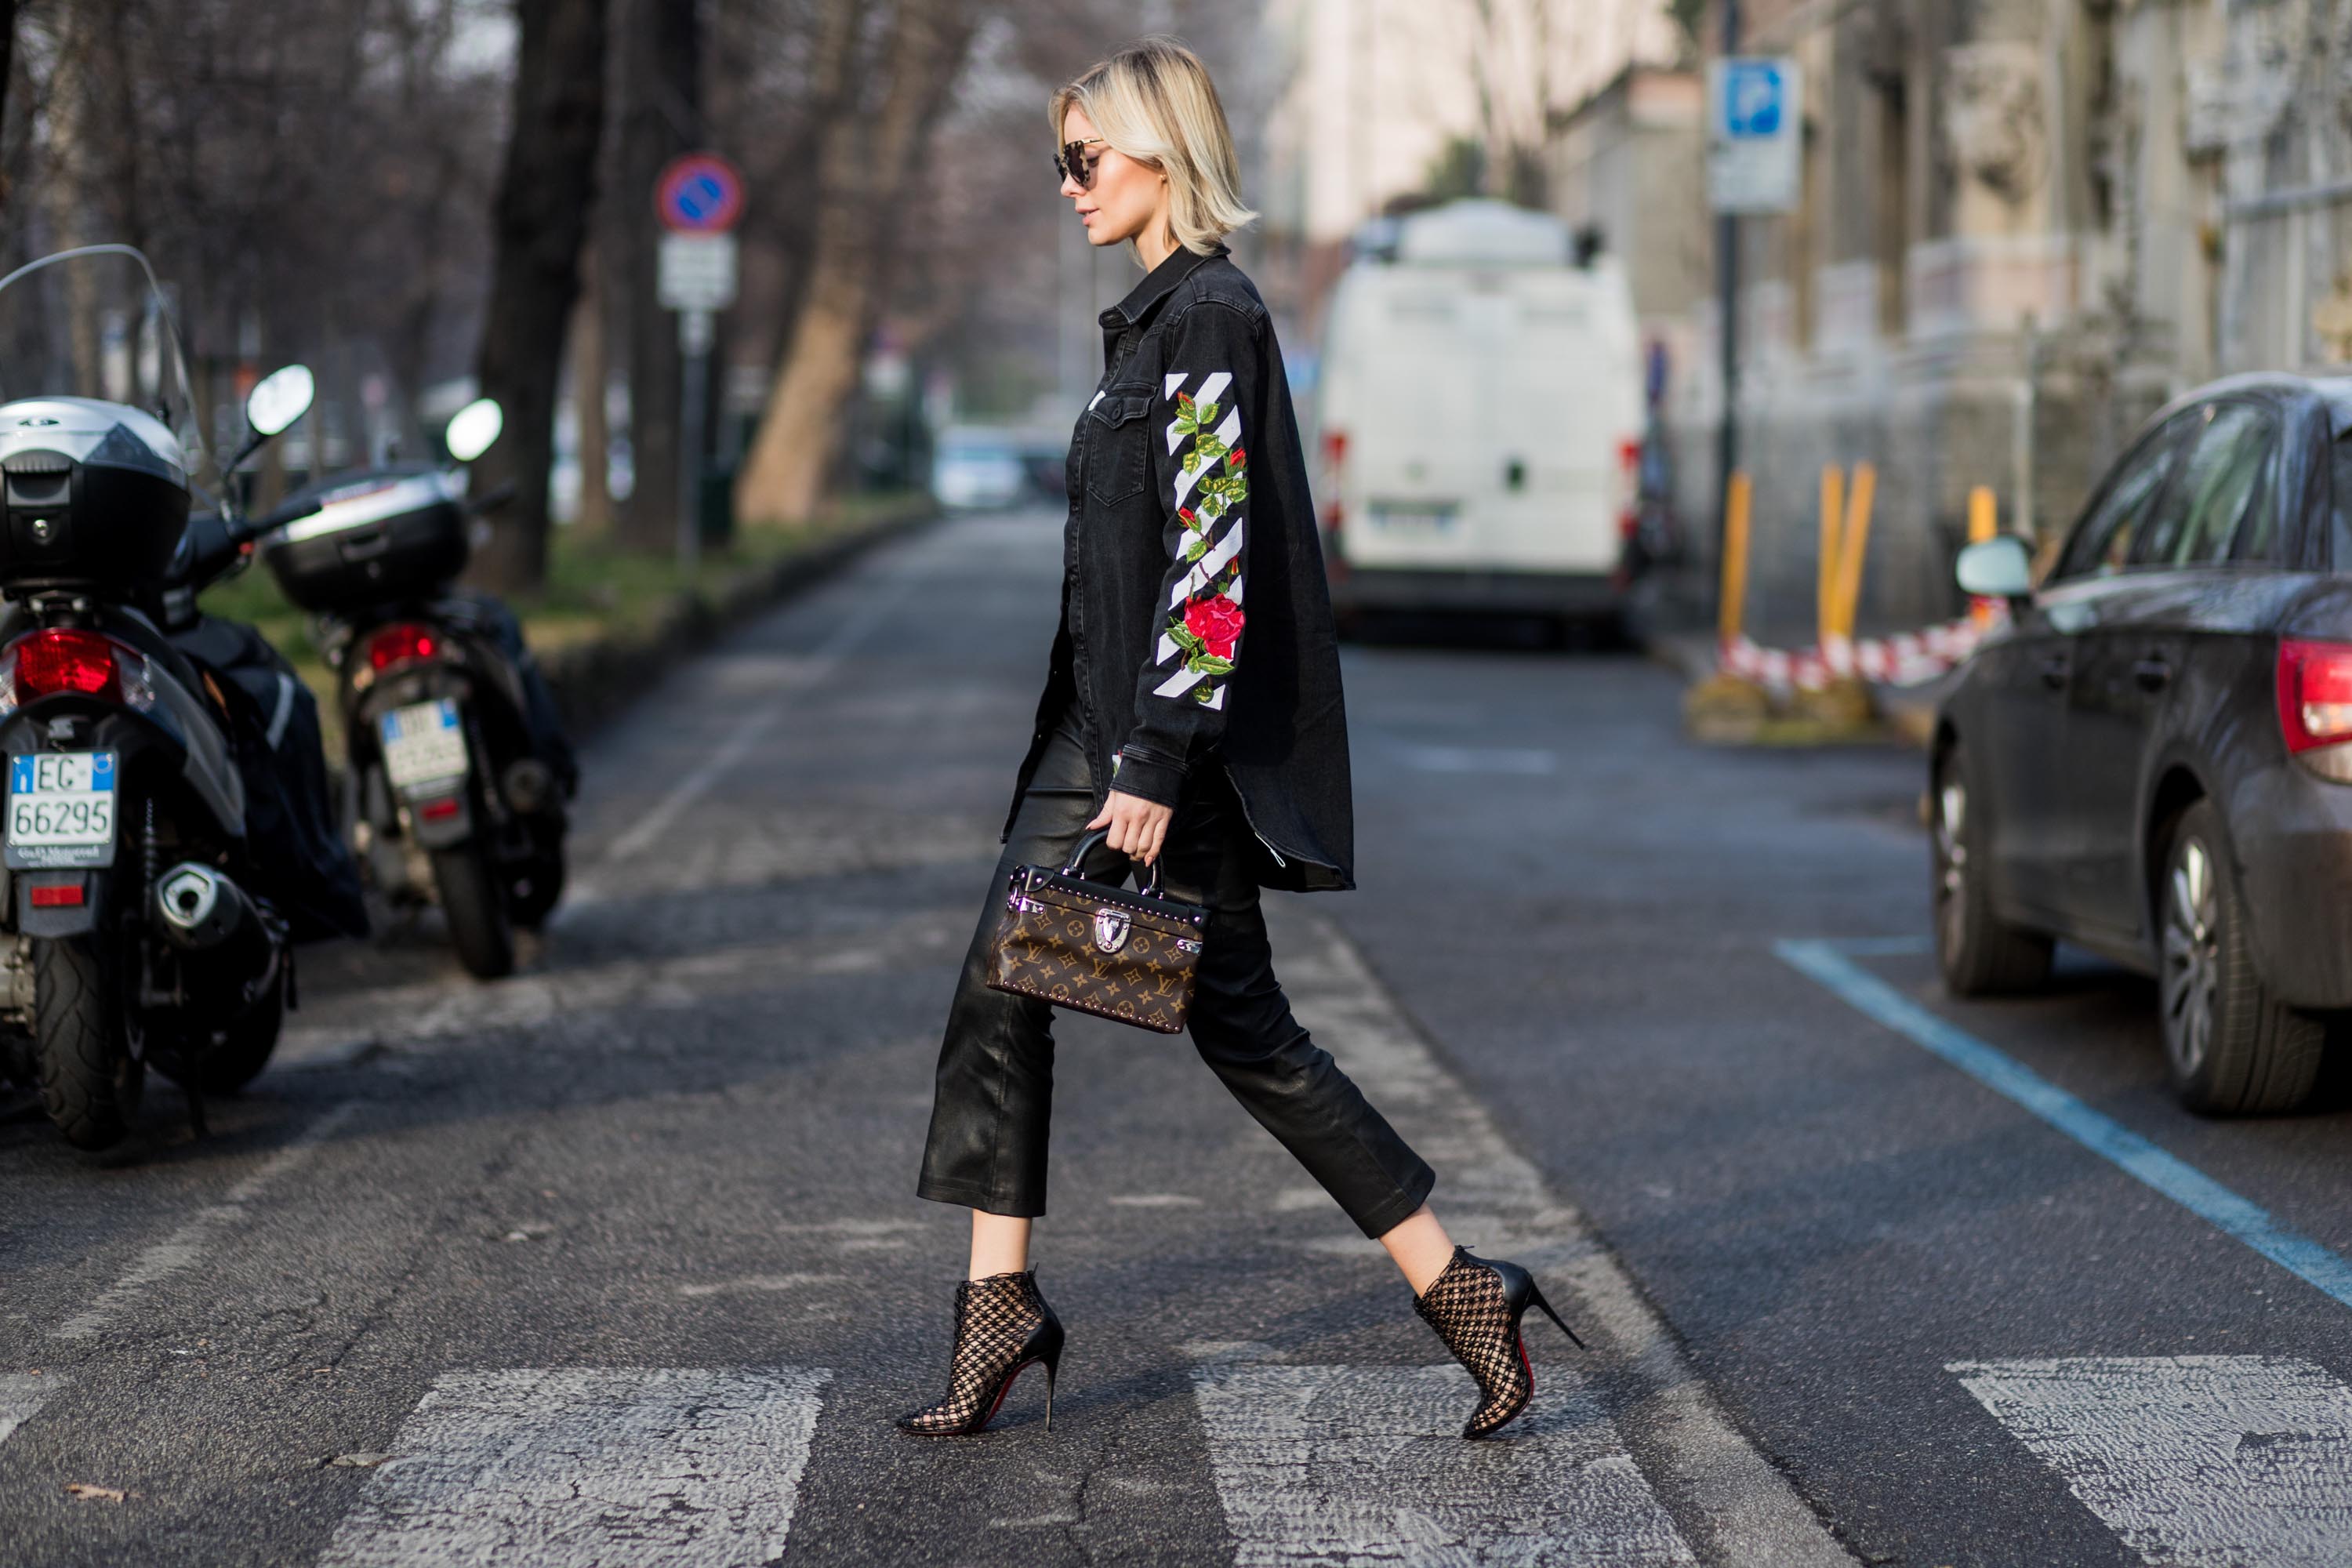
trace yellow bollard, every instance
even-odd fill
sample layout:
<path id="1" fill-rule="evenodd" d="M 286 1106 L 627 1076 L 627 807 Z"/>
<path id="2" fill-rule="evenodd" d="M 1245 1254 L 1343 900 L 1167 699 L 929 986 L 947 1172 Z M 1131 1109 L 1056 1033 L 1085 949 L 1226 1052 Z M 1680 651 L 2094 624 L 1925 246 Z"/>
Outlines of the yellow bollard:
<path id="1" fill-rule="evenodd" d="M 1753 740 L 1769 717 L 1769 705 L 1760 686 L 1723 670 L 1719 663 L 1716 671 L 1685 692 L 1684 706 L 1686 724 L 1696 739 L 1717 742 L 1742 743 Z M 1752 486 L 1747 474 L 1736 472 L 1727 480 L 1718 621 L 1719 648 L 1727 648 L 1741 637 L 1748 563 Z"/>
<path id="2" fill-rule="evenodd" d="M 1997 528 L 1997 514 L 1994 492 L 1989 486 L 1973 487 L 1969 495 L 1968 536 L 1971 544 L 1983 542 L 1994 538 Z M 1970 619 L 1979 628 L 1990 624 L 1995 613 L 1995 601 L 1982 596 L 1973 596 L 1970 605 Z"/>
<path id="3" fill-rule="evenodd" d="M 1836 594 L 1837 634 L 1850 640 L 1853 634 L 1874 494 L 1875 474 L 1874 466 L 1864 461 L 1855 465 L 1845 521 L 1841 533 Z"/>
<path id="4" fill-rule="evenodd" d="M 1817 640 L 1825 645 L 1836 633 L 1835 613 L 1841 516 L 1844 505 L 1844 472 L 1835 465 L 1825 465 L 1821 475 L 1819 531 L 1820 540 L 1817 581 Z"/>
<path id="5" fill-rule="evenodd" d="M 1735 470 L 1727 488 L 1726 523 L 1718 625 L 1719 642 L 1727 645 L 1738 639 L 1742 628 L 1748 570 L 1752 485 L 1747 473 Z"/>

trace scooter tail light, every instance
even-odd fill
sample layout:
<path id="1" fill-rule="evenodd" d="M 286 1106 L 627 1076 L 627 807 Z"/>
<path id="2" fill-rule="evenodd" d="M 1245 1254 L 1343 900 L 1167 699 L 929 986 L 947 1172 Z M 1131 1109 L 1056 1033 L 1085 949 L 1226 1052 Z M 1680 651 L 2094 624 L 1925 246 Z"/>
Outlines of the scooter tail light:
<path id="1" fill-rule="evenodd" d="M 2283 735 L 2289 754 L 2296 754 L 2352 741 L 2352 644 L 2283 638 L 2280 644 L 2276 679 L 2276 696 Z"/>
<path id="2" fill-rule="evenodd" d="M 367 649 L 368 663 L 375 672 L 381 673 L 398 665 L 434 658 L 439 648 L 439 639 L 429 627 L 413 623 L 394 623 L 376 631 L 370 639 Z"/>
<path id="3" fill-rule="evenodd" d="M 58 693 L 73 693 L 120 703 L 144 711 L 154 708 L 155 692 L 146 660 L 132 649 L 102 634 L 78 628 L 44 628 L 17 640 L 6 652 L 5 689 L 9 706 Z"/>

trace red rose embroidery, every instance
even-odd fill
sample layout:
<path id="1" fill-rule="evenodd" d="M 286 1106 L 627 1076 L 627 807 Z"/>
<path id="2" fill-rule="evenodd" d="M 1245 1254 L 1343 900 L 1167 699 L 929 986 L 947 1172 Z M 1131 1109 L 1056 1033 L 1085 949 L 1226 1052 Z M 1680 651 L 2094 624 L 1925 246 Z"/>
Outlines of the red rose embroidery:
<path id="1" fill-rule="evenodd" d="M 1245 461 L 1245 448 L 1235 447 L 1228 456 L 1226 461 L 1228 467 L 1237 469 L 1241 468 Z"/>
<path id="2" fill-rule="evenodd" d="M 1215 658 L 1230 660 L 1245 622 L 1242 607 L 1221 594 L 1207 598 L 1189 601 L 1184 611 L 1185 628 L 1201 640 L 1209 654 Z"/>
<path id="3" fill-rule="evenodd" d="M 1188 508 L 1180 507 L 1178 515 L 1185 527 L 1189 530 L 1198 528 L 1199 524 L 1195 514 Z"/>

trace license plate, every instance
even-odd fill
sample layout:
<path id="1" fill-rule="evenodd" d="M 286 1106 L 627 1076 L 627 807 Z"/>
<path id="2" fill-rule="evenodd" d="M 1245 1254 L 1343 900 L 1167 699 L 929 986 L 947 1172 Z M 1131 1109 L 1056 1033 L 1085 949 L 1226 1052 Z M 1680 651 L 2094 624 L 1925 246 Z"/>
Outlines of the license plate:
<path id="1" fill-rule="evenodd" d="M 445 699 L 403 707 L 380 718 L 380 738 L 386 771 L 394 786 L 410 794 L 428 785 L 443 784 L 464 778 L 470 769 L 463 727 L 455 699 Z"/>
<path id="2" fill-rule="evenodd" d="M 1456 524 L 1456 513 L 1454 508 L 1438 506 L 1384 506 L 1376 504 L 1370 509 L 1370 520 L 1378 529 L 1401 532 L 1449 533 Z"/>
<path id="3" fill-rule="evenodd" d="M 82 753 L 65 752 L 11 755 L 5 837 L 8 864 L 18 867 L 103 866 L 111 864 L 118 816 L 118 753 L 109 751 Z"/>

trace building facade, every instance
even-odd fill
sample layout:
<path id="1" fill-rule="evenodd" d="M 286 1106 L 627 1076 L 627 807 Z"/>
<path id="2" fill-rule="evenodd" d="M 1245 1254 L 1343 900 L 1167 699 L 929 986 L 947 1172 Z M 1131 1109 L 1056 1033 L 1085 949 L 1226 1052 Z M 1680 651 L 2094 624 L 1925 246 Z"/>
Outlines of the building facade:
<path id="1" fill-rule="evenodd" d="M 1818 480 L 1823 464 L 1874 460 L 1881 474 L 1863 618 L 1880 627 L 1924 625 L 1958 609 L 1948 565 L 1963 538 L 1969 489 L 1992 486 L 2004 524 L 2044 536 L 2070 524 L 2095 479 L 2147 414 L 2179 390 L 2236 370 L 2308 368 L 2352 357 L 2352 0 L 1744 0 L 1743 53 L 1793 56 L 1804 72 L 1803 184 L 1798 211 L 1739 222 L 1739 460 L 1757 480 L 1753 617 L 1768 631 L 1800 631 L 1811 618 Z M 1711 541 L 1720 481 L 1713 442 L 1724 405 L 1713 300 L 1694 310 L 1671 397 L 1679 508 L 1700 543 Z M 1720 41 L 1719 0 L 1702 36 L 1711 51 Z"/>

